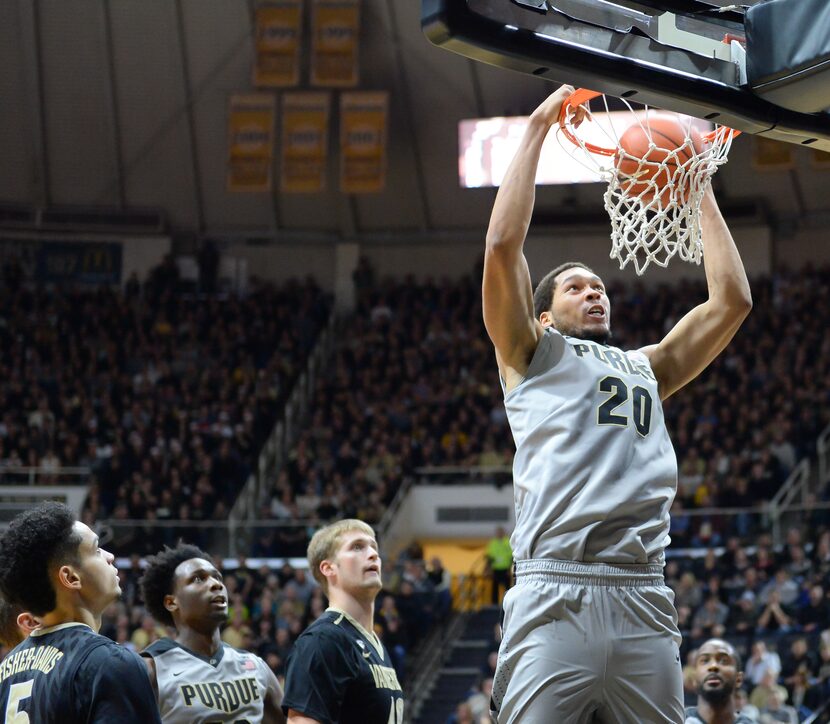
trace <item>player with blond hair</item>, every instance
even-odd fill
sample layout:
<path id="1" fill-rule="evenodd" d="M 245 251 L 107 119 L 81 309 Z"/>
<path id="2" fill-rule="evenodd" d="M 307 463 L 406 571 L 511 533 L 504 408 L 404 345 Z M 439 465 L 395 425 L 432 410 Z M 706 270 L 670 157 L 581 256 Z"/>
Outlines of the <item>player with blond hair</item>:
<path id="1" fill-rule="evenodd" d="M 355 519 L 347 519 L 322 528 L 315 533 L 308 547 L 309 568 L 329 600 L 330 607 L 300 635 L 288 657 L 283 704 L 289 724 L 327 724 L 334 721 L 343 724 L 403 724 L 403 694 L 389 654 L 374 631 L 374 601 L 382 587 L 381 563 L 374 531 L 368 524 Z"/>

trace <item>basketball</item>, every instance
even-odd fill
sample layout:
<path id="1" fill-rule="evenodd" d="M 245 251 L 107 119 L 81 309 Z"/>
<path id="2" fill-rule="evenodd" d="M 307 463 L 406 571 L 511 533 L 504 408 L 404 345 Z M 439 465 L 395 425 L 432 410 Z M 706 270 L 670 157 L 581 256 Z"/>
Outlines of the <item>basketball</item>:
<path id="1" fill-rule="evenodd" d="M 636 122 L 627 128 L 620 138 L 615 165 L 621 180 L 621 187 L 626 196 L 641 198 L 644 204 L 653 203 L 656 193 L 660 195 L 660 204 L 664 209 L 669 202 L 672 189 L 670 185 L 677 169 L 692 158 L 692 149 L 687 141 L 687 134 L 697 153 L 703 149 L 703 140 L 697 129 L 683 124 L 675 115 L 650 116 L 644 123 Z M 688 191 L 681 188 L 677 190 L 683 203 L 687 201 Z"/>

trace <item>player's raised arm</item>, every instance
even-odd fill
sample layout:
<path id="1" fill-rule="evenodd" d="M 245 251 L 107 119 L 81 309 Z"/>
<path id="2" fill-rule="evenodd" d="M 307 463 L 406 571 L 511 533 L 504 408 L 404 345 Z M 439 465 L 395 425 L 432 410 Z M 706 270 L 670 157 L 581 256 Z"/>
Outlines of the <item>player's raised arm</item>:
<path id="1" fill-rule="evenodd" d="M 542 324 L 535 318 L 530 274 L 523 252 L 523 246 L 530 222 L 535 198 L 535 179 L 542 145 L 552 126 L 557 123 L 562 103 L 573 91 L 572 86 L 564 85 L 551 95 L 531 114 L 525 134 L 500 186 L 494 205 L 487 234 L 483 283 L 483 311 L 485 326 L 496 349 L 498 363 L 502 376 L 510 388 L 512 379 L 523 376 L 543 331 Z M 581 116 L 584 112 L 580 109 L 576 112 Z"/>
<path id="2" fill-rule="evenodd" d="M 704 196 L 701 209 L 704 252 L 704 262 L 709 298 L 685 315 L 659 344 L 642 350 L 649 358 L 658 381 L 661 399 L 665 399 L 699 375 L 727 345 L 751 310 L 752 304 L 750 288 L 742 262 L 729 230 L 721 214 L 710 186 Z"/>

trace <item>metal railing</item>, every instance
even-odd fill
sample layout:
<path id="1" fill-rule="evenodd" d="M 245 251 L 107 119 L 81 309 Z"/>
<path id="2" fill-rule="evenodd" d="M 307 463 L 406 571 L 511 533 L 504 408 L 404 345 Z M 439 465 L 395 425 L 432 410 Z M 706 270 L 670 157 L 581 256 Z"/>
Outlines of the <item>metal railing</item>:
<path id="1" fill-rule="evenodd" d="M 323 363 L 329 358 L 335 338 L 336 315 L 332 313 L 327 324 L 322 330 L 306 364 L 306 368 L 294 386 L 286 403 L 282 419 L 278 420 L 258 456 L 256 468 L 248 478 L 233 507 L 229 517 L 231 521 L 238 522 L 251 519 L 258 514 L 260 506 L 266 497 L 273 478 L 282 467 L 289 448 L 296 438 L 296 422 L 303 419 L 307 410 L 309 399 L 315 387 L 318 373 Z"/>
<path id="2" fill-rule="evenodd" d="M 802 506 L 807 504 L 811 474 L 811 467 L 809 458 L 804 458 L 791 472 L 787 479 L 776 494 L 768 504 L 772 527 L 772 531 L 774 543 L 778 546 L 782 541 L 781 529 L 783 513 L 795 504 L 795 499 L 799 498 Z"/>
<path id="3" fill-rule="evenodd" d="M 285 521 L 269 519 L 221 520 L 201 520 L 101 519 L 95 524 L 103 544 L 110 547 L 115 555 L 150 554 L 159 550 L 165 545 L 174 545 L 180 540 L 198 545 L 210 551 L 212 555 L 228 558 L 251 555 L 254 551 L 257 536 L 268 532 L 283 533 L 296 542 L 292 544 L 274 544 L 281 549 L 272 553 L 262 553 L 267 557 L 305 557 L 309 533 L 320 521 L 302 520 Z"/>
<path id="4" fill-rule="evenodd" d="M 480 482 L 484 479 L 502 479 L 508 482 L 512 482 L 512 465 L 495 465 L 491 466 L 485 465 L 472 466 L 452 465 L 426 466 L 415 469 L 414 475 L 421 482 L 431 482 L 442 484 L 449 482 L 446 478 L 456 478 Z"/>
<path id="5" fill-rule="evenodd" d="M 0 484 L 7 485 L 84 485 L 88 483 L 91 473 L 91 469 L 85 466 L 73 467 L 59 467 L 51 468 L 39 466 L 32 467 L 24 466 L 4 465 L 0 460 Z"/>
<path id="6" fill-rule="evenodd" d="M 830 700 L 827 700 L 819 706 L 820 707 L 803 721 L 803 724 L 816 724 L 821 721 L 826 722 L 830 716 Z"/>
<path id="7" fill-rule="evenodd" d="M 818 477 L 817 484 L 819 492 L 824 492 L 830 483 L 830 425 L 828 425 L 819 436 L 817 442 L 818 472 Z"/>
<path id="8" fill-rule="evenodd" d="M 456 609 L 463 612 L 474 612 L 480 609 L 488 591 L 491 578 L 488 574 L 488 558 L 483 552 L 473 563 L 467 573 L 459 576 L 458 581 L 457 595 L 455 601 Z"/>

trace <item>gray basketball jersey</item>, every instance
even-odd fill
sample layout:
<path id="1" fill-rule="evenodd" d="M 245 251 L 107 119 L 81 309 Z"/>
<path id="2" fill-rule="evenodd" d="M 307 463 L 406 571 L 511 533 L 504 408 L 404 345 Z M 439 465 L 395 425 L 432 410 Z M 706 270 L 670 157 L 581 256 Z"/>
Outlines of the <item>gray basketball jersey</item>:
<path id="1" fill-rule="evenodd" d="M 268 681 L 265 662 L 253 654 L 235 649 L 224 644 L 214 656 L 209 659 L 190 651 L 171 639 L 162 639 L 150 645 L 141 655 L 151 655 L 155 662 L 158 688 L 158 704 L 163 724 L 209 724 L 224 722 L 259 724 L 263 720 L 264 702 Z"/>
<path id="2" fill-rule="evenodd" d="M 549 327 L 542 336 L 523 382 L 505 395 L 505 408 L 516 446 L 513 468 L 516 523 L 511 540 L 515 559 L 540 558 L 625 564 L 662 563 L 664 548 L 668 545 L 669 511 L 677 486 L 677 460 L 666 429 L 656 380 L 646 356 L 638 351 L 628 351 L 564 335 Z"/>

